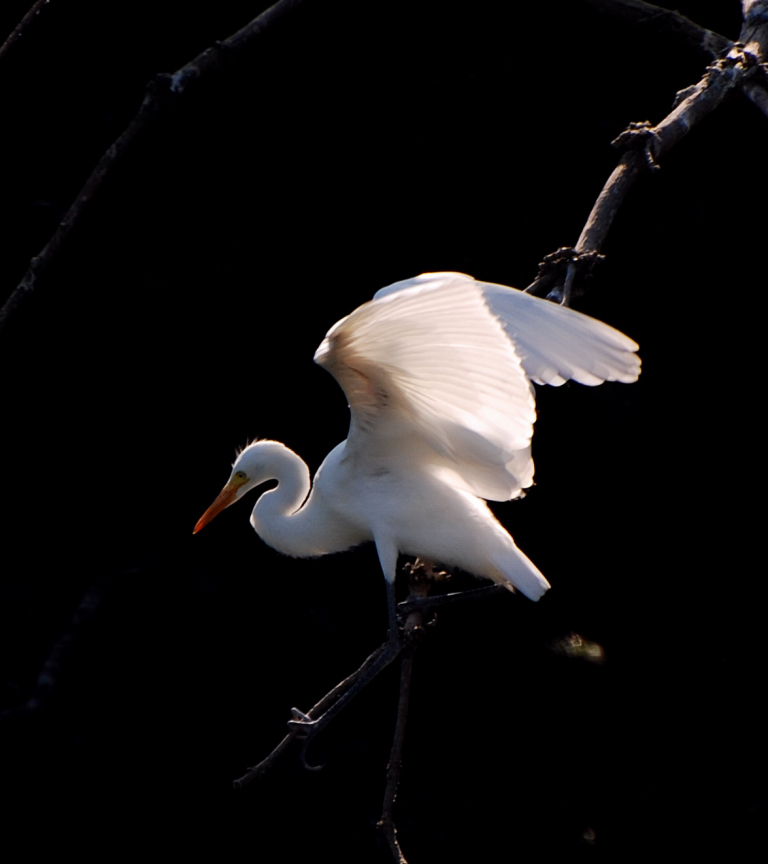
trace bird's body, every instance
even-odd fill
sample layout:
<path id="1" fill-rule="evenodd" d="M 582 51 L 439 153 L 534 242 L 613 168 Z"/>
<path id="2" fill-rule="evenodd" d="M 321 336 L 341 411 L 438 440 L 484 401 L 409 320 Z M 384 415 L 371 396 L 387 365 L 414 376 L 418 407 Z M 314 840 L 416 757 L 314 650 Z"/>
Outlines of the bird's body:
<path id="1" fill-rule="evenodd" d="M 383 465 L 362 461 L 342 442 L 330 452 L 314 477 L 308 499 L 303 499 L 309 489 L 309 472 L 300 457 L 278 442 L 260 441 L 251 446 L 252 474 L 266 479 L 281 479 L 277 488 L 261 495 L 250 520 L 262 540 L 279 552 L 297 557 L 312 557 L 344 551 L 367 541 L 375 541 L 386 579 L 393 581 L 398 554 L 440 562 L 518 589 L 532 599 L 538 599 L 549 585 L 533 564 L 520 551 L 490 511 L 484 501 L 462 490 L 447 486 L 416 464 Z M 256 474 L 255 459 L 260 463 Z"/>
<path id="2" fill-rule="evenodd" d="M 606 380 L 634 381 L 640 372 L 636 345 L 623 334 L 594 319 L 504 286 L 480 283 L 460 273 L 428 274 L 390 286 L 331 328 L 314 358 L 337 378 L 348 398 L 352 415 L 349 437 L 330 452 L 310 484 L 308 467 L 295 453 L 276 441 L 257 441 L 243 450 L 235 462 L 230 480 L 195 530 L 251 488 L 276 478 L 278 486 L 259 497 L 250 520 L 262 539 L 280 552 L 302 558 L 341 551 L 374 540 L 387 583 L 393 586 L 398 554 L 416 556 L 493 580 L 537 600 L 550 584 L 518 548 L 481 499 L 510 500 L 533 482 L 530 447 L 535 411 L 532 382 L 559 384 L 571 379 L 594 385 Z"/>

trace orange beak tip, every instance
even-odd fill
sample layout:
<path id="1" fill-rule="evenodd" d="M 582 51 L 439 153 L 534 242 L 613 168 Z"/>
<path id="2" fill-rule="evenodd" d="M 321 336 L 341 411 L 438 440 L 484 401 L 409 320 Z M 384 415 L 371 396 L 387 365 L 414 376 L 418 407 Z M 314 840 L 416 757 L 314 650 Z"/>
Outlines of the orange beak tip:
<path id="1" fill-rule="evenodd" d="M 193 531 L 193 535 L 197 534 L 203 528 L 219 513 L 229 505 L 234 502 L 236 495 L 236 490 L 228 486 L 222 490 L 213 503 L 198 521 Z"/>

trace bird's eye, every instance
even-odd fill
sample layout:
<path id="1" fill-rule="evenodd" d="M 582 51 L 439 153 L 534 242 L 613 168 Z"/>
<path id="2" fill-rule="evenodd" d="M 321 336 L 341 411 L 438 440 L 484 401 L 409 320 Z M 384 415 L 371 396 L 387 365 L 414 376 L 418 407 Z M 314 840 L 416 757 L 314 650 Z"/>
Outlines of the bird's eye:
<path id="1" fill-rule="evenodd" d="M 239 471 L 235 473 L 235 477 L 240 480 L 244 480 L 246 479 L 246 475 L 243 471 Z"/>

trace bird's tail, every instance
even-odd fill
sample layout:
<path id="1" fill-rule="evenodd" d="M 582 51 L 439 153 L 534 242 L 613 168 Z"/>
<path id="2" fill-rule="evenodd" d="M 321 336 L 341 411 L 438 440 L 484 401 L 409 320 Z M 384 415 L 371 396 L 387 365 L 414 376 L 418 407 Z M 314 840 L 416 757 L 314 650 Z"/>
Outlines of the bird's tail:
<path id="1" fill-rule="evenodd" d="M 512 543 L 502 554 L 494 557 L 493 562 L 497 570 L 497 574 L 492 574 L 491 578 L 496 582 L 503 585 L 513 591 L 517 590 L 533 601 L 538 601 L 551 586 L 539 569 Z"/>

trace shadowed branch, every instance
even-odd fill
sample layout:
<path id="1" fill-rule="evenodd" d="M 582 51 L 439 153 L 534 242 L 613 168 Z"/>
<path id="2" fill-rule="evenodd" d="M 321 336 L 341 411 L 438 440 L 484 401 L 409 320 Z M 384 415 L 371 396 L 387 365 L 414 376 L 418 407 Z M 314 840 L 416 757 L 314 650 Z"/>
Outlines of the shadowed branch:
<path id="1" fill-rule="evenodd" d="M 304 0 L 280 0 L 222 42 L 217 42 L 172 74 L 160 73 L 147 86 L 144 98 L 136 114 L 123 132 L 104 153 L 45 247 L 31 261 L 23 277 L 0 310 L 0 331 L 36 290 L 39 282 L 71 235 L 82 215 L 87 209 L 106 178 L 130 150 L 153 119 L 170 104 L 181 99 L 192 85 L 230 64 L 248 50 L 257 39 L 301 4 Z M 36 7 L 31 10 L 17 29 L 36 11 Z"/>
<path id="2" fill-rule="evenodd" d="M 2 62 L 13 48 L 21 39 L 34 21 L 49 4 L 51 0 L 36 0 L 36 1 L 19 23 L 9 35 L 0 47 L 0 62 Z"/>
<path id="3" fill-rule="evenodd" d="M 764 0 L 743 0 L 744 21 L 738 42 L 721 41 L 726 50 L 723 56 L 707 68 L 703 77 L 698 83 L 678 93 L 672 111 L 654 127 L 648 122 L 632 123 L 612 144 L 625 152 L 604 186 L 590 213 L 575 247 L 564 247 L 545 257 L 540 265 L 536 279 L 525 290 L 531 293 L 545 294 L 553 300 L 569 306 L 577 276 L 589 277 L 612 224 L 631 188 L 640 176 L 650 170 L 658 170 L 658 160 L 719 105 L 733 88 L 755 85 L 747 92 L 762 111 L 768 109 L 768 94 L 763 86 L 766 79 L 765 60 L 768 55 L 768 2 Z M 641 14 L 672 16 L 685 22 L 684 30 L 690 38 L 696 25 L 681 16 L 635 0 L 617 0 L 614 4 L 600 4 L 601 9 L 625 14 L 635 20 Z M 711 32 L 699 28 L 699 47 L 718 45 Z"/>

